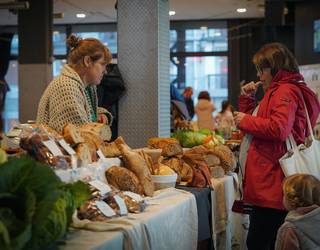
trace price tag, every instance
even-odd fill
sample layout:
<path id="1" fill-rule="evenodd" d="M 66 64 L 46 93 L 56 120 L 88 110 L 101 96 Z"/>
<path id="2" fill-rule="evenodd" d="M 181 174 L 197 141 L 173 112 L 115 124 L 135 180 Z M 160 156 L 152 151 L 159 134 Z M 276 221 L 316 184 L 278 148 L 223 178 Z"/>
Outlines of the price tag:
<path id="1" fill-rule="evenodd" d="M 114 198 L 120 209 L 120 215 L 124 215 L 128 214 L 128 211 L 124 201 L 120 196 L 116 195 L 115 194 Z"/>
<path id="2" fill-rule="evenodd" d="M 72 155 L 76 154 L 76 153 L 73 148 L 72 149 L 68 143 L 67 145 L 67 143 L 64 139 L 60 139 L 59 142 L 60 145 L 66 150 L 69 155 Z"/>
<path id="3" fill-rule="evenodd" d="M 97 152 L 98 155 L 101 160 L 106 160 L 106 158 L 102 152 L 101 149 L 98 149 Z"/>
<path id="4" fill-rule="evenodd" d="M 101 195 L 103 195 L 111 191 L 111 189 L 109 185 L 102 182 L 98 180 L 95 180 L 88 183 L 97 189 L 101 192 Z"/>
<path id="5" fill-rule="evenodd" d="M 115 216 L 116 214 L 112 208 L 106 203 L 102 201 L 96 201 L 96 205 L 97 207 L 105 216 L 110 217 Z"/>
<path id="6" fill-rule="evenodd" d="M 133 199 L 138 202 L 142 201 L 143 199 L 140 195 L 129 191 L 127 191 L 123 192 L 123 193 Z"/>
<path id="7" fill-rule="evenodd" d="M 55 156 L 63 156 L 63 154 L 60 149 L 55 142 L 56 141 L 50 140 L 46 141 L 41 142 L 50 150 L 50 152 Z"/>

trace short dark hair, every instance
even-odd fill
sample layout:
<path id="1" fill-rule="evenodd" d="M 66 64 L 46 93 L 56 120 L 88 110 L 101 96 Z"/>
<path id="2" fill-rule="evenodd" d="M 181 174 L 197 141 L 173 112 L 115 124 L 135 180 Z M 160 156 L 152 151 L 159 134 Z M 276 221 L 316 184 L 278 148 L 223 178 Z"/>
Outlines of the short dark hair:
<path id="1" fill-rule="evenodd" d="M 282 69 L 290 72 L 299 73 L 299 69 L 298 64 L 296 59 L 289 49 L 284 45 L 280 43 L 270 43 L 263 46 L 253 57 L 253 62 L 260 71 L 264 68 L 270 68 L 272 76 L 275 76 L 280 69 Z"/>
<path id="2" fill-rule="evenodd" d="M 233 112 L 233 108 L 229 100 L 224 100 L 221 105 L 222 109 L 221 107 L 221 112 L 219 113 L 224 113 L 229 106 L 231 107 L 231 111 Z"/>
<path id="3" fill-rule="evenodd" d="M 198 99 L 205 99 L 209 101 L 211 101 L 211 99 L 210 95 L 208 91 L 201 91 L 198 96 Z"/>

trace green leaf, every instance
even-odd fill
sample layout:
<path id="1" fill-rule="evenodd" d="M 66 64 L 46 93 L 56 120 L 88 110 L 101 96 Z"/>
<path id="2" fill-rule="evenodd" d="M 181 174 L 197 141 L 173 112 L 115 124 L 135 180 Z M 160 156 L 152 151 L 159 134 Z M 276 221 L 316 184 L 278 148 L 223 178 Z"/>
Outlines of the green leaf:
<path id="1" fill-rule="evenodd" d="M 2 221 L 0 219 L 0 249 L 8 250 L 11 249 L 10 244 L 10 240 L 9 233 L 6 227 Z"/>

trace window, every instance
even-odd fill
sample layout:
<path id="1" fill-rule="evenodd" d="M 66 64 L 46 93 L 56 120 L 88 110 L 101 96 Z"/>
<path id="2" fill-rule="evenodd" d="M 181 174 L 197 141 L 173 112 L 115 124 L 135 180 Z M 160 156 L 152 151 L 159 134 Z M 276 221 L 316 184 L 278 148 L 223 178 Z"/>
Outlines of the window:
<path id="1" fill-rule="evenodd" d="M 203 27 L 199 29 L 190 29 L 186 30 L 186 39 L 185 50 L 189 52 L 196 52 L 194 51 L 201 52 L 224 51 L 227 51 L 227 47 L 228 43 L 227 38 L 227 30 L 225 29 L 213 29 L 203 28 Z"/>
<path id="2" fill-rule="evenodd" d="M 80 32 L 76 34 L 83 38 L 87 38 L 92 37 L 97 39 L 103 42 L 110 50 L 112 54 L 118 53 L 117 52 L 117 32 Z"/>
<path id="3" fill-rule="evenodd" d="M 54 31 L 53 34 L 53 54 L 56 55 L 66 55 L 67 51 L 66 46 L 66 33 L 62 33 L 58 31 Z"/>
<path id="4" fill-rule="evenodd" d="M 7 93 L 6 97 L 4 110 L 3 114 L 4 128 L 3 126 L 4 131 L 8 131 L 14 124 L 18 122 L 19 112 L 18 108 L 19 106 L 19 101 L 18 103 L 19 98 L 18 77 L 18 64 L 17 60 L 12 60 L 9 62 L 9 66 L 8 71 L 6 75 L 6 79 L 10 89 Z"/>
<path id="5" fill-rule="evenodd" d="M 221 111 L 221 102 L 226 99 L 228 95 L 227 78 L 228 71 L 227 64 L 227 57 L 225 56 L 221 57 L 217 56 L 208 56 L 206 57 L 187 57 L 185 65 L 186 69 L 186 83 L 190 83 L 187 85 L 194 88 L 194 98 L 195 104 L 197 101 L 197 97 L 200 91 L 206 90 L 209 92 L 212 99 L 216 107 L 217 111 Z"/>
<path id="6" fill-rule="evenodd" d="M 228 41 L 226 23 L 218 21 L 196 22 L 174 22 L 171 24 L 170 39 L 170 50 L 171 54 L 170 73 L 170 77 L 171 83 L 176 85 L 180 91 L 188 86 L 193 87 L 194 91 L 193 97 L 196 104 L 197 102 L 197 97 L 200 91 L 205 90 L 209 92 L 218 112 L 220 111 L 222 101 L 228 99 Z"/>
<path id="7" fill-rule="evenodd" d="M 15 34 L 12 39 L 11 44 L 11 55 L 13 56 L 17 56 L 18 54 L 18 36 L 19 35 Z"/>
<path id="8" fill-rule="evenodd" d="M 59 75 L 63 66 L 63 65 L 67 63 L 67 60 L 65 59 L 57 59 L 59 60 L 54 60 L 52 69 L 53 77 L 55 77 Z"/>

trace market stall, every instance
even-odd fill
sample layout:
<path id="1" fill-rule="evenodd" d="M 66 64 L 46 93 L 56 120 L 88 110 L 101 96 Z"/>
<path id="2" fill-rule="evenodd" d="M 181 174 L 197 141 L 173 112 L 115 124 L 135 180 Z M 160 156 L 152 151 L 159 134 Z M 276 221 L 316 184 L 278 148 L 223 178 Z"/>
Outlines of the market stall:
<path id="1" fill-rule="evenodd" d="M 185 141 L 181 143 L 178 138 L 151 138 L 147 143 L 148 148 L 138 149 L 131 149 L 121 137 L 117 138 L 113 143 L 108 142 L 110 135 L 108 128 L 97 124 L 87 124 L 79 128 L 68 124 L 60 135 L 46 126 L 36 125 L 22 127 L 19 136 L 15 133 L 14 139 L 20 138 L 18 154 L 27 154 L 50 167 L 63 182 L 70 183 L 77 181 L 86 182 L 90 191 L 90 196 L 76 211 L 71 222 L 71 231 L 54 245 L 60 249 L 84 248 L 89 249 L 195 249 L 200 247 L 201 243 L 206 243 L 206 248 L 211 248 L 214 240 L 215 249 L 228 249 L 232 244 L 232 221 L 231 208 L 234 198 L 235 189 L 234 180 L 231 174 L 237 162 L 228 146 L 222 144 L 223 140 L 211 133 L 203 130 L 199 135 L 195 132 L 186 131 L 179 134 Z M 191 147 L 182 149 L 181 145 Z"/>

